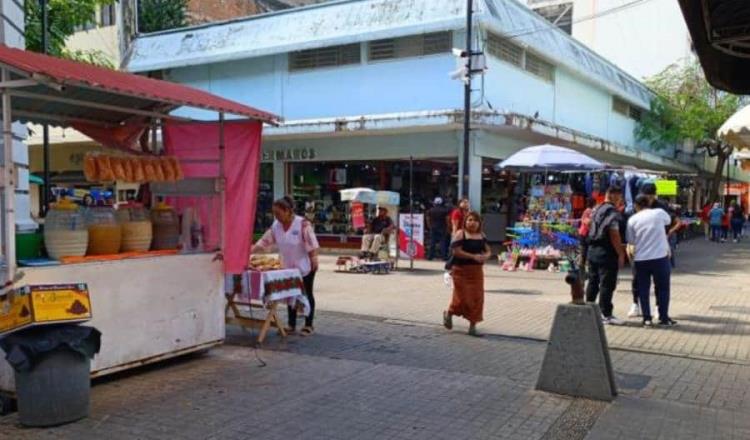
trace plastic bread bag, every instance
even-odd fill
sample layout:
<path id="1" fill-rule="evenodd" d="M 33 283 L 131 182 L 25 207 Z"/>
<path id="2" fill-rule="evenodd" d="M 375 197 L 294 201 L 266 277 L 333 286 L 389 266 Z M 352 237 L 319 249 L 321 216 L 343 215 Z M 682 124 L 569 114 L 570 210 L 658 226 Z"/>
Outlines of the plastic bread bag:
<path id="1" fill-rule="evenodd" d="M 146 181 L 145 173 L 144 171 L 143 164 L 140 158 L 131 158 L 129 161 L 131 165 L 133 172 L 133 181 L 136 183 L 142 183 Z"/>
<path id="2" fill-rule="evenodd" d="M 142 165 L 146 182 L 153 182 L 157 181 L 157 177 L 155 168 L 153 160 L 150 158 L 141 158 L 140 161 Z"/>
<path id="3" fill-rule="evenodd" d="M 167 157 L 161 157 L 160 160 L 160 165 L 164 175 L 166 181 L 171 182 L 175 182 L 176 178 L 175 172 L 171 162 Z"/>
<path id="4" fill-rule="evenodd" d="M 96 159 L 94 155 L 90 154 L 86 154 L 84 158 L 83 168 L 85 177 L 87 181 L 91 182 L 95 182 L 99 180 L 98 173 L 98 168 Z"/>
<path id="5" fill-rule="evenodd" d="M 158 182 L 162 182 L 166 181 L 165 174 L 162 167 L 162 163 L 160 159 L 158 158 L 152 158 L 151 161 L 153 165 L 156 177 L 155 181 Z"/>
<path id="6" fill-rule="evenodd" d="M 96 156 L 96 160 L 98 173 L 98 180 L 106 182 L 114 181 L 115 177 L 114 173 L 112 169 L 109 156 L 101 155 Z"/>
<path id="7" fill-rule="evenodd" d="M 119 157 L 110 157 L 110 162 L 111 168 L 116 181 L 126 181 L 126 175 L 124 165 L 123 163 L 124 159 Z"/>

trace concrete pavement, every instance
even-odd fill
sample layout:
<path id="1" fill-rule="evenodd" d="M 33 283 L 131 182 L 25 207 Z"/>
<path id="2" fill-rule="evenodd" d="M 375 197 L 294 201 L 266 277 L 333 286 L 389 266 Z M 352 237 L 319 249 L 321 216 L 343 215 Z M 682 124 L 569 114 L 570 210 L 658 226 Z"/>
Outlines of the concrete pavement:
<path id="1" fill-rule="evenodd" d="M 442 284 L 440 265 L 420 263 L 420 271 L 383 276 L 334 274 L 328 257 L 319 278 L 317 332 L 312 338 L 292 337 L 285 341 L 272 334 L 262 351 L 252 349 L 253 333 L 229 327 L 227 344 L 208 353 L 158 365 L 98 382 L 92 391 L 92 413 L 89 419 L 54 429 L 32 430 L 19 428 L 15 414 L 0 418 L 0 439 L 315 439 L 639 439 L 643 438 L 750 439 L 750 368 L 739 354 L 746 352 L 747 306 L 743 298 L 748 247 L 691 242 L 680 250 L 682 272 L 675 274 L 675 317 L 681 325 L 674 329 L 606 328 L 613 349 L 611 355 L 620 395 L 612 405 L 533 391 L 555 305 L 569 299 L 560 275 L 543 272 L 507 274 L 488 267 L 486 338 L 468 338 L 460 328 L 450 333 L 440 326 L 440 312 L 451 294 Z M 617 308 L 624 311 L 629 301 L 627 274 L 617 299 Z M 708 353 L 706 344 L 739 344 Z M 700 263 L 702 275 L 687 272 Z"/>

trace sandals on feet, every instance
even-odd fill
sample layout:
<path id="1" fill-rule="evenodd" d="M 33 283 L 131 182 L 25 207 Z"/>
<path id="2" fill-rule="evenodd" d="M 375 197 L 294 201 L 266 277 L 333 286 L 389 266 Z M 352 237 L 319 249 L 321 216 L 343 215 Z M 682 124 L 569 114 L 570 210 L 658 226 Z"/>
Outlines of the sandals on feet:
<path id="1" fill-rule="evenodd" d="M 304 337 L 313 335 L 314 331 L 313 327 L 305 327 L 300 331 L 300 335 Z"/>
<path id="2" fill-rule="evenodd" d="M 285 331 L 287 335 L 291 335 L 296 334 L 296 329 L 288 326 L 284 328 L 284 332 Z"/>
<path id="3" fill-rule="evenodd" d="M 443 311 L 443 324 L 446 329 L 450 330 L 453 328 L 452 317 L 447 311 Z"/>
<path id="4" fill-rule="evenodd" d="M 468 333 L 468 335 L 475 337 L 483 337 L 484 335 L 484 334 L 479 332 L 475 327 L 470 327 Z"/>

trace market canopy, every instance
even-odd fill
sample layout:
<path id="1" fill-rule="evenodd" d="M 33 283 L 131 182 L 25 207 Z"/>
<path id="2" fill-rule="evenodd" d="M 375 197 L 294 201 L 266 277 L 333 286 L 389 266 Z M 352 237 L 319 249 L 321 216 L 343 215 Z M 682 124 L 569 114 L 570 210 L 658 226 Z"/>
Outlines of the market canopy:
<path id="1" fill-rule="evenodd" d="M 717 133 L 720 138 L 738 149 L 750 149 L 750 106 L 746 106 L 738 111 L 727 120 L 720 128 Z"/>
<path id="2" fill-rule="evenodd" d="M 0 67 L 10 72 L 9 77 L 0 81 L 0 85 L 12 98 L 13 120 L 67 127 L 79 124 L 110 129 L 130 123 L 136 119 L 157 118 L 186 120 L 169 114 L 173 110 L 185 106 L 257 120 L 275 125 L 281 120 L 278 116 L 191 87 L 41 54 L 0 45 Z"/>
<path id="3" fill-rule="evenodd" d="M 371 204 L 383 205 L 398 206 L 400 202 L 400 193 L 389 191 L 376 191 L 369 188 L 352 188 L 350 189 L 340 190 L 341 200 L 344 201 L 357 201 L 362 203 Z"/>
<path id="4" fill-rule="evenodd" d="M 534 146 L 525 148 L 515 153 L 505 160 L 495 166 L 498 169 L 511 169 L 519 171 L 534 172 L 559 171 L 581 171 L 600 170 L 605 168 L 604 164 L 584 154 L 571 149 L 549 144 Z"/>
<path id="5" fill-rule="evenodd" d="M 681 8 L 692 38 L 693 45 L 709 82 L 716 87 L 737 94 L 750 94 L 750 23 L 750 2 L 734 0 L 679 0 Z"/>

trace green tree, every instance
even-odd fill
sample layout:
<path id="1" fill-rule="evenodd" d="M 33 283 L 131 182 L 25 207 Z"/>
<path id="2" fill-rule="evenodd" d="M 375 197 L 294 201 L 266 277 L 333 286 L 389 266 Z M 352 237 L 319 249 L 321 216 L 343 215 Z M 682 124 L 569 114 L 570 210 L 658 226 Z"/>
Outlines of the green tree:
<path id="1" fill-rule="evenodd" d="M 146 33 L 154 32 L 182 27 L 186 26 L 186 22 L 187 0 L 139 0 L 139 11 L 138 22 L 139 32 Z"/>
<path id="2" fill-rule="evenodd" d="M 718 201 L 724 168 L 733 151 L 733 147 L 717 138 L 716 133 L 722 124 L 738 109 L 740 102 L 739 97 L 715 89 L 706 80 L 703 72 L 698 63 L 692 62 L 682 65 L 674 64 L 645 82 L 656 95 L 651 104 L 651 110 L 644 115 L 635 132 L 637 139 L 649 142 L 655 150 L 659 150 L 672 145 L 680 145 L 687 142 L 695 144 L 697 150 L 716 158 L 717 162 L 709 192 L 709 202 Z"/>
<path id="3" fill-rule="evenodd" d="M 47 0 L 48 20 L 48 53 L 55 56 L 79 60 L 109 67 L 113 67 L 102 51 L 71 51 L 66 48 L 66 39 L 76 32 L 77 27 L 86 25 L 94 20 L 99 7 L 112 4 L 116 0 Z M 25 24 L 25 40 L 27 49 L 38 52 L 43 52 L 42 43 L 42 13 L 39 0 L 24 0 Z"/>

